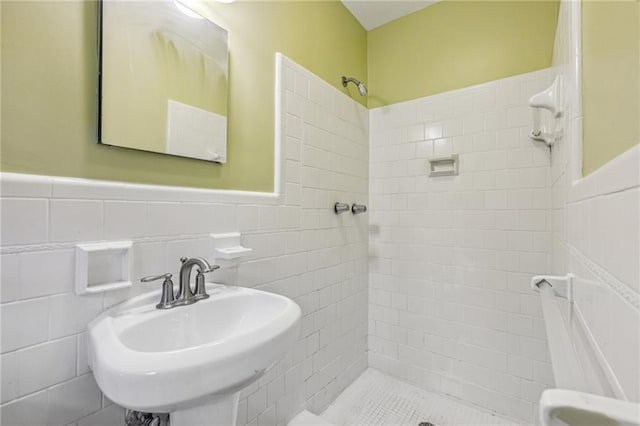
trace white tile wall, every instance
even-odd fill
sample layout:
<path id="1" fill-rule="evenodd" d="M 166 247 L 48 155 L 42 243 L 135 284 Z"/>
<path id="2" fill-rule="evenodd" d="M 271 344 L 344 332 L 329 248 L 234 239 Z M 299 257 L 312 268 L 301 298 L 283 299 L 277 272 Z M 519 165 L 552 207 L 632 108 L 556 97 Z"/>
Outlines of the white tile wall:
<path id="1" fill-rule="evenodd" d="M 547 272 L 551 245 L 551 227 L 548 149 L 528 139 L 530 113 L 526 107 L 527 98 L 553 80 L 552 70 L 532 73 L 373 110 L 371 116 L 370 194 L 371 198 L 369 344 L 371 365 L 421 386 L 472 402 L 521 421 L 533 422 L 535 408 L 541 391 L 552 383 L 539 302 L 529 289 L 529 276 Z M 452 154 L 460 154 L 460 175 L 453 177 L 428 178 L 428 157 Z"/>
<path id="2" fill-rule="evenodd" d="M 368 203 L 368 111 L 290 60 L 283 59 L 283 148 L 283 192 L 280 198 L 263 194 L 250 195 L 29 176 L 2 175 L 2 244 L 1 339 L 2 389 L 1 424 L 13 425 L 96 425 L 123 424 L 123 411 L 102 396 L 86 364 L 86 323 L 109 306 L 152 287 L 138 283 L 131 289 L 101 295 L 77 296 L 73 293 L 74 262 L 73 243 L 102 240 L 129 239 L 134 240 L 134 279 L 178 269 L 180 255 L 210 257 L 209 233 L 242 231 L 245 245 L 255 248 L 251 258 L 235 267 L 219 271 L 212 279 L 228 284 L 254 287 L 287 295 L 303 307 L 302 332 L 292 352 L 266 375 L 241 393 L 239 425 L 283 425 L 303 408 L 319 412 L 366 367 L 368 215 L 334 215 L 332 206 L 335 201 Z M 243 202 L 227 201 L 243 197 Z"/>
<path id="3" fill-rule="evenodd" d="M 640 402 L 640 313 L 640 248 L 640 147 L 635 147 L 583 178 L 581 173 L 582 131 L 581 81 L 580 68 L 581 59 L 580 8 L 578 3 L 562 0 L 554 50 L 554 69 L 564 78 L 565 136 L 553 150 L 553 160 L 551 170 L 552 200 L 552 240 L 553 254 L 552 271 L 558 274 L 575 273 L 575 317 L 582 317 L 598 349 L 605 356 L 600 365 L 612 372 L 614 397 Z"/>

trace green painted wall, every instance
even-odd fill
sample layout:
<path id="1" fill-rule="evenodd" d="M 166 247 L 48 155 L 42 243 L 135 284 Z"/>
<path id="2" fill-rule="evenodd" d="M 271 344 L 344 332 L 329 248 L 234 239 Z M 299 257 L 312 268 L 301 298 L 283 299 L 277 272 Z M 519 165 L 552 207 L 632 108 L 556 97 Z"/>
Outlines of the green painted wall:
<path id="1" fill-rule="evenodd" d="M 468 1 L 446 0 L 371 30 L 368 35 L 368 81 L 370 92 L 368 107 L 376 107 L 430 95 L 549 67 L 551 63 L 559 3 L 555 1 Z"/>
<path id="2" fill-rule="evenodd" d="M 212 4 L 209 11 L 217 23 L 229 30 L 230 56 L 228 162 L 224 165 L 95 144 L 97 60 L 96 51 L 96 3 L 87 1 L 53 1 L 39 2 L 2 0 L 1 6 L 2 70 L 2 92 L 1 167 L 3 171 L 195 187 L 269 191 L 273 190 L 274 128 L 274 56 L 278 50 L 343 91 L 339 78 L 343 75 L 366 76 L 366 32 L 344 6 L 338 1 L 266 2 L 241 1 L 231 4 Z"/>
<path id="3" fill-rule="evenodd" d="M 582 11 L 583 87 L 583 175 L 587 175 L 640 142 L 640 1 L 590 1 L 583 3 Z"/>
<path id="4" fill-rule="evenodd" d="M 446 0 L 367 33 L 339 1 L 240 1 L 230 4 L 200 2 L 197 8 L 229 31 L 230 55 L 228 161 L 226 165 L 95 144 L 96 109 L 95 100 L 97 64 L 96 55 L 96 3 L 89 1 L 4 1 L 0 2 L 2 30 L 2 92 L 1 167 L 3 171 L 197 187 L 268 191 L 273 190 L 274 78 L 274 53 L 280 51 L 360 102 L 368 102 L 351 85 L 347 90 L 341 86 L 340 77 L 348 74 L 366 82 L 370 92 L 368 106 L 376 107 L 531 71 L 549 66 L 557 17 L 557 1 L 520 2 L 464 1 Z"/>

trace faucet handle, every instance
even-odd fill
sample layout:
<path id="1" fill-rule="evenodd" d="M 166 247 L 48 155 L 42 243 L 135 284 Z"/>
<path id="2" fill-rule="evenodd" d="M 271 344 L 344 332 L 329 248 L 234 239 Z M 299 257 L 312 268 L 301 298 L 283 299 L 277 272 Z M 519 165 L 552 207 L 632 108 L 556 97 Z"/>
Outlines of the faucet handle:
<path id="1" fill-rule="evenodd" d="M 157 309 L 167 309 L 173 307 L 175 303 L 174 291 L 173 290 L 174 285 L 172 279 L 171 281 L 172 274 L 168 273 L 158 277 L 165 277 L 162 286 L 162 292 L 161 301 L 156 306 Z M 155 276 L 150 278 L 156 278 Z"/>
<path id="2" fill-rule="evenodd" d="M 144 282 L 148 282 L 155 281 L 160 279 L 164 279 L 166 280 L 171 278 L 172 276 L 172 274 L 170 273 L 166 273 L 164 274 L 153 276 L 148 276 L 144 277 L 139 281 Z"/>
<path id="3" fill-rule="evenodd" d="M 212 265 L 211 267 L 205 270 L 198 269 L 198 272 L 196 276 L 196 290 L 193 296 L 197 299 L 205 299 L 210 296 L 206 293 L 204 274 L 211 272 L 220 268 L 220 265 Z"/>
<path id="4" fill-rule="evenodd" d="M 142 282 L 149 282 L 161 279 L 164 279 L 162 286 L 162 294 L 160 303 L 156 305 L 156 309 L 167 309 L 173 307 L 175 301 L 174 296 L 173 287 L 173 283 L 171 279 L 172 275 L 171 273 L 161 274 L 163 275 L 152 276 L 148 276 L 141 279 Z"/>
<path id="5" fill-rule="evenodd" d="M 220 266 L 218 265 L 211 265 L 210 268 L 204 270 L 198 269 L 198 273 L 199 273 L 203 274 L 212 272 L 218 269 L 220 269 Z"/>

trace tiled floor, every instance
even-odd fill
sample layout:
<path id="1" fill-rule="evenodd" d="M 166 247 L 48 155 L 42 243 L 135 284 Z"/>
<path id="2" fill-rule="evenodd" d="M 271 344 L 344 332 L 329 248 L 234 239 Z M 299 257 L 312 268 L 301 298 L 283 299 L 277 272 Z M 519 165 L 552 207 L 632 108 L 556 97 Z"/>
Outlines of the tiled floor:
<path id="1" fill-rule="evenodd" d="M 422 422 L 429 422 L 437 426 L 488 425 L 506 425 L 513 426 L 517 423 L 421 389 L 370 368 L 366 371 L 337 398 L 320 416 L 336 426 L 370 426 L 374 425 L 395 426 L 417 426 Z"/>

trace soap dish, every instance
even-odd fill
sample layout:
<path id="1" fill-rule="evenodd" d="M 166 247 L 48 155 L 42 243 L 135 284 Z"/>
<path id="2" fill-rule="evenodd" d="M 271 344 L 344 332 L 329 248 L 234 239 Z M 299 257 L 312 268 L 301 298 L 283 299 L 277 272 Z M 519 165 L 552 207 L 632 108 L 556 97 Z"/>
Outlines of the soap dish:
<path id="1" fill-rule="evenodd" d="M 132 241 L 118 241 L 116 242 L 108 242 L 85 244 L 77 244 L 75 251 L 76 257 L 75 286 L 76 294 L 92 294 L 119 289 L 131 286 L 132 254 Z"/>
<path id="2" fill-rule="evenodd" d="M 223 234 L 211 234 L 210 236 L 213 241 L 213 257 L 217 259 L 226 259 L 224 260 L 236 259 L 248 256 L 252 253 L 252 249 L 242 246 L 240 241 L 241 237 L 240 233 L 227 233 Z"/>
<path id="3" fill-rule="evenodd" d="M 242 246 L 234 246 L 236 247 L 218 248 L 214 248 L 214 257 L 222 259 L 233 259 L 243 257 L 251 254 L 252 250 L 251 248 L 247 248 Z"/>

